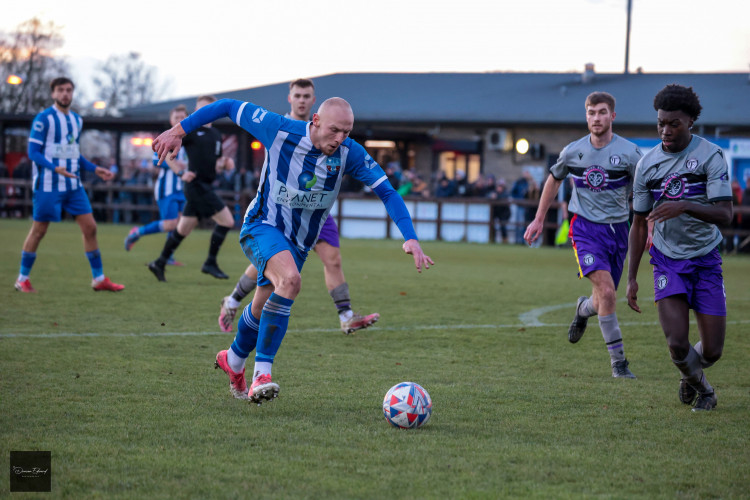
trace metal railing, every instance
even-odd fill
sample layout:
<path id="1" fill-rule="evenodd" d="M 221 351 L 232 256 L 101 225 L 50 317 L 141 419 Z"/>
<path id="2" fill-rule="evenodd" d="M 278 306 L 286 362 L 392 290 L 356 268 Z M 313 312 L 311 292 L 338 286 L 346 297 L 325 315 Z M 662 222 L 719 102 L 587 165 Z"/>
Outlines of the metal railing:
<path id="1" fill-rule="evenodd" d="M 499 235 L 501 223 L 508 233 L 512 235 L 526 227 L 528 217 L 521 220 L 500 220 L 493 216 L 495 207 L 522 207 L 534 213 L 539 202 L 532 200 L 495 200 L 483 198 L 441 198 L 414 196 L 405 196 L 405 201 L 410 210 L 414 224 L 423 239 L 470 241 L 470 229 L 475 228 L 485 235 L 483 241 L 491 243 L 502 241 Z M 143 224 L 159 218 L 158 207 L 153 197 L 153 188 L 148 186 L 99 183 L 84 183 L 95 217 L 100 222 Z M 360 202 L 373 201 L 373 207 L 381 203 L 374 194 L 358 193 L 340 193 L 332 213 L 346 238 L 347 227 L 376 223 L 383 224 L 379 235 L 367 235 L 361 237 L 401 237 L 384 210 L 347 210 L 348 201 Z M 0 218 L 30 218 L 33 208 L 31 182 L 27 180 L 0 178 Z M 232 191 L 217 190 L 217 194 L 223 199 L 234 215 L 236 228 L 241 225 L 245 210 L 255 194 L 252 190 Z M 722 233 L 728 238 L 740 237 L 739 249 L 750 244 L 750 229 L 730 228 L 722 228 Z M 554 244 L 554 235 L 559 228 L 558 222 L 549 217 L 544 225 L 543 244 Z M 475 209 L 485 215 L 473 219 L 469 216 L 455 218 L 456 206 L 464 206 L 467 214 Z M 734 211 L 750 219 L 750 206 L 734 206 Z M 429 227 L 432 237 L 423 238 L 419 227 Z M 429 215 L 425 216 L 419 208 L 429 206 Z M 551 209 L 560 208 L 559 202 L 552 202 Z M 450 228 L 457 229 L 452 236 L 448 234 Z M 354 233 L 362 235 L 361 231 Z"/>

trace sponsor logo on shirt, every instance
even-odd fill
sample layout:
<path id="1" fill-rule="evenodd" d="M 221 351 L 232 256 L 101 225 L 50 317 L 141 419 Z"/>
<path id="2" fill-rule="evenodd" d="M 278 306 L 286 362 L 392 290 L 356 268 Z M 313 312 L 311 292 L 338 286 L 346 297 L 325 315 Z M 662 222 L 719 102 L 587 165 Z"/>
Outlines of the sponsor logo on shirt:
<path id="1" fill-rule="evenodd" d="M 327 209 L 331 207 L 335 201 L 335 196 L 333 192 L 329 191 L 305 191 L 297 189 L 287 184 L 276 183 L 274 190 L 273 197 L 275 203 L 291 209 L 316 210 L 321 209 Z"/>
<path id="2" fill-rule="evenodd" d="M 679 174 L 675 174 L 671 176 L 666 178 L 664 182 L 663 192 L 665 197 L 669 199 L 680 199 L 683 195 L 685 191 L 686 185 L 686 180 Z"/>
<path id="3" fill-rule="evenodd" d="M 310 191 L 314 186 L 317 182 L 317 177 L 314 173 L 308 172 L 302 172 L 298 178 L 298 185 L 305 191 Z"/>
<path id="4" fill-rule="evenodd" d="M 35 121 L 33 124 L 33 129 L 37 132 L 42 132 L 44 128 L 44 124 L 43 123 L 39 121 Z"/>
<path id="5" fill-rule="evenodd" d="M 49 150 L 52 158 L 59 159 L 78 159 L 80 156 L 80 152 L 79 145 L 75 143 L 71 144 L 53 144 Z"/>
<path id="6" fill-rule="evenodd" d="M 601 191 L 607 184 L 608 176 L 606 170 L 597 165 L 593 165 L 584 171 L 583 177 L 585 183 L 590 190 L 597 192 Z"/>

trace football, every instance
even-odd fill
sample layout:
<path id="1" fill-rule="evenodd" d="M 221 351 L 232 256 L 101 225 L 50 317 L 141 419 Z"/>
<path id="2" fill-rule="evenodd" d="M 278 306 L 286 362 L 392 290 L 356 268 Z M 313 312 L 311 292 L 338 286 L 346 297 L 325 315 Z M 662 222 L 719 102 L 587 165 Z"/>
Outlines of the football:
<path id="1" fill-rule="evenodd" d="M 432 404 L 431 397 L 423 387 L 416 383 L 410 382 L 403 382 L 394 386 L 387 392 L 383 401 L 383 410 L 386 420 L 395 427 L 406 429 L 418 428 L 426 424 L 430 418 L 432 410 Z"/>

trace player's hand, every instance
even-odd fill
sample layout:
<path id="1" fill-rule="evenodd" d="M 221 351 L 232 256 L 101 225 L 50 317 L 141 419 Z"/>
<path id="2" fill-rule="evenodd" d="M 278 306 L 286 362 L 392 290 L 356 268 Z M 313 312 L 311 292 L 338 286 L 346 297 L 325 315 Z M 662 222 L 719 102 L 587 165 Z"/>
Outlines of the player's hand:
<path id="1" fill-rule="evenodd" d="M 628 305 L 631 309 L 641 314 L 641 310 L 637 303 L 637 299 L 638 285 L 635 280 L 628 280 L 626 294 Z"/>
<path id="2" fill-rule="evenodd" d="M 534 219 L 528 226 L 524 234 L 524 240 L 530 245 L 538 239 L 542 231 L 543 227 L 543 223 Z"/>
<path id="3" fill-rule="evenodd" d="M 152 143 L 152 150 L 157 153 L 158 158 L 157 166 L 160 166 L 167 158 L 174 159 L 177 155 L 182 144 L 182 138 L 185 134 L 180 124 L 175 125 L 175 126 L 159 135 Z"/>
<path id="4" fill-rule="evenodd" d="M 95 174 L 105 181 L 109 181 L 113 179 L 115 174 L 108 169 L 101 167 L 96 166 Z"/>
<path id="5" fill-rule="evenodd" d="M 434 264 L 433 260 L 428 256 L 424 254 L 418 241 L 414 239 L 406 240 L 402 247 L 405 253 L 413 255 L 416 268 L 418 272 L 422 273 L 422 268 L 429 269 L 429 266 Z"/>
<path id="6" fill-rule="evenodd" d="M 184 183 L 188 183 L 195 179 L 196 175 L 193 171 L 187 171 L 182 175 L 181 179 Z"/>
<path id="7" fill-rule="evenodd" d="M 55 173 L 56 173 L 65 177 L 77 179 L 78 177 L 77 175 L 67 171 L 65 166 L 59 166 L 54 169 Z"/>
<path id="8" fill-rule="evenodd" d="M 685 203 L 680 201 L 675 201 L 673 202 L 665 202 L 660 205 L 647 216 L 648 223 L 661 222 L 680 216 L 685 210 Z"/>

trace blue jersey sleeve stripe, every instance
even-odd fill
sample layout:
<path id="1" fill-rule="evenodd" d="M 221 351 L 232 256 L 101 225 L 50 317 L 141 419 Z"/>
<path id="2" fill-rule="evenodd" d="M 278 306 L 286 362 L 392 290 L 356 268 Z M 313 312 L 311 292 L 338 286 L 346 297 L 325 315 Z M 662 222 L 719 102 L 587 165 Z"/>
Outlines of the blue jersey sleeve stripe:
<path id="1" fill-rule="evenodd" d="M 44 142 L 40 140 L 36 139 L 32 137 L 31 137 L 28 139 L 30 143 L 31 142 L 41 145 L 44 145 Z"/>
<path id="2" fill-rule="evenodd" d="M 385 174 L 371 185 L 370 186 L 371 189 L 375 189 L 376 188 L 380 185 L 386 180 L 387 180 L 387 176 Z"/>
<path id="3" fill-rule="evenodd" d="M 243 102 L 240 106 L 236 114 L 235 121 L 235 123 L 239 126 L 241 126 L 240 120 L 243 112 L 245 108 L 248 103 L 247 102 Z"/>

